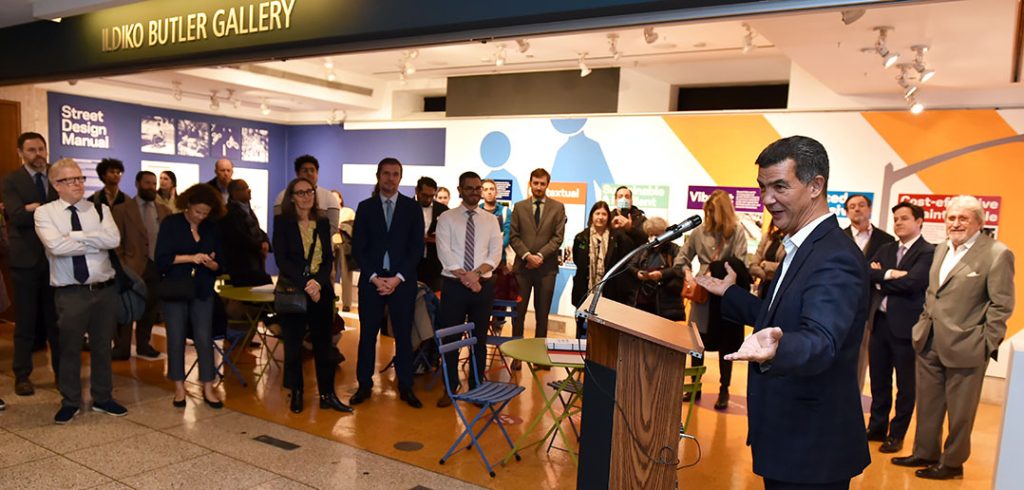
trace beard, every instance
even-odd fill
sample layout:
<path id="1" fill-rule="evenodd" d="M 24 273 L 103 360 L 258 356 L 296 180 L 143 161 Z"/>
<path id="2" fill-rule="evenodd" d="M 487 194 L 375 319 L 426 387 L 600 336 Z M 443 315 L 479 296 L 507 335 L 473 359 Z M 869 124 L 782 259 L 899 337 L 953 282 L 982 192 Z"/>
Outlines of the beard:
<path id="1" fill-rule="evenodd" d="M 138 189 L 138 196 L 145 201 L 150 202 L 155 200 L 157 195 L 156 190 L 148 189 Z"/>

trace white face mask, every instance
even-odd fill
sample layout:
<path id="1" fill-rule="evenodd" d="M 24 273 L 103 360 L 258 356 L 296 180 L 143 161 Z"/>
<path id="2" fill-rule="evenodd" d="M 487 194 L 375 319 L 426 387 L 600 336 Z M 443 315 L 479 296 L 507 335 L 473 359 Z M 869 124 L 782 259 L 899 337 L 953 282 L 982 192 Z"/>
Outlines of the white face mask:
<path id="1" fill-rule="evenodd" d="M 629 200 L 626 198 L 621 198 L 617 200 L 617 207 L 624 210 L 629 209 L 631 206 Z"/>

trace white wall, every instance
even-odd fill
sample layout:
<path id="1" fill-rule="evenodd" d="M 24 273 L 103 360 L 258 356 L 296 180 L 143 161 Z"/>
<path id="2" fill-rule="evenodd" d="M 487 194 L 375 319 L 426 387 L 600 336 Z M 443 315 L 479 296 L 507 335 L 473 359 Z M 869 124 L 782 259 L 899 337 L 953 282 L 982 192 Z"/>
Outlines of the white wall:
<path id="1" fill-rule="evenodd" d="M 666 112 L 673 109 L 672 101 L 673 87 L 668 83 L 647 75 L 637 70 L 623 67 L 620 72 L 618 99 L 618 113 Z"/>
<path id="2" fill-rule="evenodd" d="M 33 131 L 44 135 L 48 135 L 47 101 L 46 90 L 32 85 L 19 85 L 13 86 L 0 87 L 0 99 L 20 102 L 22 132 Z"/>

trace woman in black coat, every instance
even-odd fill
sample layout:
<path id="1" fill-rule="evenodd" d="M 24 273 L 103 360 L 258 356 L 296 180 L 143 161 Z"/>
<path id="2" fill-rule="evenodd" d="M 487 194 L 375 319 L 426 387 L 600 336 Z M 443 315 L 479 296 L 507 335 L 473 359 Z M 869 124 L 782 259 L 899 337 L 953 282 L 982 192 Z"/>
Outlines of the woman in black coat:
<path id="1" fill-rule="evenodd" d="M 303 411 L 302 342 L 308 328 L 313 346 L 320 407 L 351 413 L 352 408 L 340 401 L 336 395 L 334 381 L 336 366 L 331 333 L 335 298 L 333 286 L 330 276 L 333 260 L 331 236 L 334 231 L 326 217 L 322 216 L 316 205 L 315 186 L 306 178 L 297 178 L 290 182 L 283 197 L 281 214 L 275 217 L 272 244 L 275 251 L 275 260 L 280 272 L 279 282 L 285 280 L 304 291 L 306 296 L 306 312 L 300 313 L 280 314 L 285 345 L 284 386 L 291 390 L 290 410 L 295 414 Z"/>
<path id="2" fill-rule="evenodd" d="M 571 293 L 572 304 L 579 308 L 589 292 L 607 271 L 632 249 L 632 242 L 621 230 L 613 229 L 609 226 L 610 209 L 606 202 L 598 201 L 592 206 L 588 220 L 588 227 L 575 236 L 572 249 L 572 258 L 576 268 Z M 610 281 L 603 290 L 603 297 L 626 303 L 629 298 L 623 298 L 614 281 Z M 585 335 L 579 320 L 577 320 L 577 338 Z"/>
<path id="3" fill-rule="evenodd" d="M 680 247 L 673 242 L 665 242 L 655 248 L 643 252 L 631 262 L 629 273 L 639 281 L 639 288 L 632 303 L 639 309 L 652 313 L 672 321 L 681 321 L 686 319 L 682 296 L 682 291 L 685 277 L 682 263 L 675 261 Z M 655 237 L 665 233 L 668 223 L 661 217 L 653 217 L 644 221 L 643 228 L 648 237 Z"/>

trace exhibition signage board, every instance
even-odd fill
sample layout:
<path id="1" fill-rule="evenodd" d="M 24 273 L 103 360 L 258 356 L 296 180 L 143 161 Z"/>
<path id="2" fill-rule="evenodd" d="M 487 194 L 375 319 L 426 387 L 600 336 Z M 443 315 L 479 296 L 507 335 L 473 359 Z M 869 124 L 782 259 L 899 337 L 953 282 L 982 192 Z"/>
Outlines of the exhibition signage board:
<path id="1" fill-rule="evenodd" d="M 937 243 L 946 240 L 945 221 L 945 212 L 949 202 L 956 195 L 944 194 L 900 194 L 897 202 L 909 202 L 924 208 L 924 221 L 922 235 L 928 242 Z M 1002 204 L 1002 198 L 998 196 L 981 196 L 976 196 L 981 202 L 985 218 L 984 230 L 995 238 L 998 234 L 999 222 Z"/>

